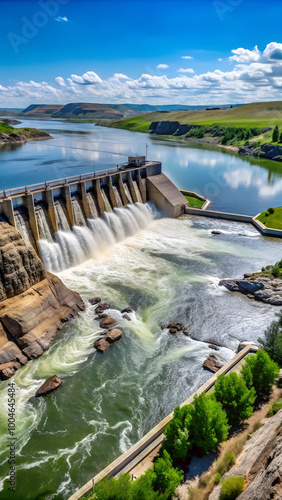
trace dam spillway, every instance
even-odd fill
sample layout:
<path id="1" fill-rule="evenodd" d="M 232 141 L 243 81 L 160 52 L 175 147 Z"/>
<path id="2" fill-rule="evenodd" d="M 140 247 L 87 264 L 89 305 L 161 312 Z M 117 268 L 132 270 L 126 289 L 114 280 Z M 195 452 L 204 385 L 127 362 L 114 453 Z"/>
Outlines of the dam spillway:
<path id="1" fill-rule="evenodd" d="M 176 217 L 183 213 L 186 200 L 176 187 L 162 172 L 161 162 L 145 161 L 145 157 L 130 157 L 127 164 L 107 172 L 100 172 L 19 188 L 0 192 L 0 217 L 18 229 L 25 241 L 34 247 L 41 257 L 47 270 L 55 272 L 77 265 L 103 251 L 107 248 L 145 228 L 153 218 L 152 204 L 165 216 Z"/>

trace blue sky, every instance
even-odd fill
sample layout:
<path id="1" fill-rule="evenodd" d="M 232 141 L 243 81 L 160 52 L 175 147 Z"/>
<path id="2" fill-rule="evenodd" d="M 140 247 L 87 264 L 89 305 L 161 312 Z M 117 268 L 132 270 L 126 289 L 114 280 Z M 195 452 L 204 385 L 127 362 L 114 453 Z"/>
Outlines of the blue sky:
<path id="1" fill-rule="evenodd" d="M 141 0 L 91 0 L 0 0 L 1 11 L 0 28 L 1 43 L 0 48 L 1 61 L 0 72 L 0 107 L 21 107 L 35 102 L 60 103 L 83 101 L 88 102 L 115 102 L 203 104 L 276 100 L 281 99 L 282 79 L 282 35 L 281 31 L 282 3 L 278 1 L 244 0 Z"/>

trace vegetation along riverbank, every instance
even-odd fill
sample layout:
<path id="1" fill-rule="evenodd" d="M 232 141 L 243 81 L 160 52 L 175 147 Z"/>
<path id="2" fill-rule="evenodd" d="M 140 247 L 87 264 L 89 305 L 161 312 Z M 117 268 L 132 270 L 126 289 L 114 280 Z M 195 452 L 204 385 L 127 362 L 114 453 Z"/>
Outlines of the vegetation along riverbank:
<path id="1" fill-rule="evenodd" d="M 6 144 L 14 143 L 18 143 L 22 144 L 26 142 L 33 141 L 51 139 L 51 135 L 44 131 L 32 128 L 16 128 L 6 121 L 2 120 L 4 121 L 0 121 L 0 147 Z"/>

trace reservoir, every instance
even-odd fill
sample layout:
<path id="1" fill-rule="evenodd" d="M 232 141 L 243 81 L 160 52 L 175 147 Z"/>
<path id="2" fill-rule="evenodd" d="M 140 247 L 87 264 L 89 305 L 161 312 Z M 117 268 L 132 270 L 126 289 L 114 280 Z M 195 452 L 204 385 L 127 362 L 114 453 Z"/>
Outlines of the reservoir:
<path id="1" fill-rule="evenodd" d="M 93 258 L 64 270 L 51 268 L 68 287 L 80 293 L 86 304 L 86 310 L 74 321 L 64 327 L 45 353 L 19 370 L 12 379 L 16 385 L 16 444 L 17 496 L 29 500 L 64 500 L 139 439 L 211 376 L 203 370 L 202 363 L 213 351 L 202 340 L 213 339 L 224 344 L 217 353 L 223 363 L 231 358 L 240 341 L 258 339 L 275 316 L 276 308 L 227 291 L 217 285 L 221 278 L 238 277 L 281 259 L 281 243 L 278 239 L 262 237 L 251 225 L 189 216 L 179 219 L 166 219 L 149 207 L 145 225 L 136 225 L 135 233 L 116 241 L 100 234 L 102 245 Z M 14 149 L 0 151 L 0 189 L 14 187 L 113 167 L 126 161 L 129 154 L 145 154 L 147 140 L 149 159 L 162 161 L 164 172 L 180 187 L 193 190 L 210 198 L 214 209 L 253 214 L 269 206 L 280 205 L 282 185 L 280 164 L 240 157 L 233 154 L 166 143 L 147 135 L 83 124 L 27 121 L 22 125 L 49 130 L 54 140 L 29 143 Z M 96 352 L 92 345 L 101 330 L 95 318 L 94 308 L 87 300 L 98 295 L 111 305 L 110 313 L 123 331 L 123 338 L 103 355 Z M 7 464 L 7 390 L 9 381 L 0 383 L 0 492 L 9 472 Z M 30 399 L 45 379 L 55 374 L 63 380 L 63 386 L 45 398 Z M 169 334 L 163 326 L 174 321 L 183 323 L 188 327 L 190 336 Z M 121 316 L 120 310 L 128 306 L 134 309 L 130 322 Z M 8 494 L 5 486 L 5 499 L 14 498 L 14 493 Z M 215 228 L 222 233 L 215 236 L 210 232 Z"/>

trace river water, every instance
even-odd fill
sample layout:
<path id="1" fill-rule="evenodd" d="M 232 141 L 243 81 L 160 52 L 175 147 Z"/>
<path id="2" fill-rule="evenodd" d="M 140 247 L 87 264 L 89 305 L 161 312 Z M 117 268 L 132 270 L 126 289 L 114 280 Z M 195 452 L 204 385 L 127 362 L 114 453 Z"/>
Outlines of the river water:
<path id="1" fill-rule="evenodd" d="M 201 339 L 213 338 L 227 345 L 217 353 L 224 363 L 232 357 L 239 341 L 258 339 L 274 316 L 276 308 L 252 301 L 218 286 L 219 279 L 226 277 L 240 277 L 245 272 L 254 271 L 281 258 L 281 242 L 274 238 L 265 238 L 249 225 L 187 216 L 181 220 L 164 219 L 152 212 L 146 224 L 137 228 L 135 234 L 120 241 L 110 241 L 92 258 L 76 266 L 57 273 L 66 285 L 80 293 L 88 306 L 76 320 L 64 327 L 44 355 L 19 370 L 13 379 L 16 385 L 17 493 L 8 493 L 5 478 L 10 470 L 7 461 L 7 395 L 8 381 L 0 384 L 0 473 L 2 498 L 63 500 L 133 444 L 200 386 L 210 375 L 202 369 L 202 362 L 212 351 Z M 63 127 L 73 132 L 54 134 L 55 140 L 30 144 L 0 154 L 2 189 L 4 181 L 10 187 L 92 170 L 90 164 L 106 168 L 125 160 L 128 153 L 143 153 L 146 139 L 149 143 L 149 157 L 163 161 L 164 169 L 179 186 L 203 192 L 208 175 L 224 164 L 230 175 L 237 169 L 255 169 L 263 182 L 267 166 L 253 165 L 232 155 L 203 150 L 169 146 L 142 135 L 84 125 L 51 123 L 52 128 Z M 123 339 L 103 355 L 96 353 L 92 344 L 99 335 L 99 324 L 94 320 L 95 312 L 87 300 L 96 295 L 111 303 L 112 313 L 123 331 Z M 243 207 L 254 213 L 262 208 L 258 185 L 250 183 L 246 189 L 253 193 L 248 198 L 243 190 L 239 207 L 228 198 L 228 208 L 238 212 Z M 45 379 L 56 373 L 63 381 L 62 387 L 45 398 L 30 399 Z M 172 337 L 162 325 L 172 321 L 179 321 L 187 325 L 193 340 L 181 334 Z M 119 311 L 129 305 L 135 309 L 130 321 L 123 319 Z M 224 188 L 221 196 L 215 197 L 213 205 L 226 210 Z M 192 185 L 193 168 L 205 173 L 196 186 Z M 274 196 L 263 204 L 279 205 Z M 75 129 L 90 130 L 90 134 L 76 134 Z M 211 229 L 221 230 L 221 235 L 212 236 Z M 93 140 L 97 132 L 99 137 L 95 146 Z M 82 149 L 70 149 L 74 143 Z M 234 197 L 241 192 L 234 188 Z M 268 185 L 275 185 L 273 178 Z"/>

